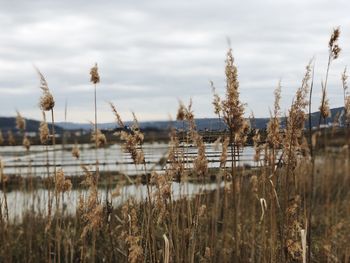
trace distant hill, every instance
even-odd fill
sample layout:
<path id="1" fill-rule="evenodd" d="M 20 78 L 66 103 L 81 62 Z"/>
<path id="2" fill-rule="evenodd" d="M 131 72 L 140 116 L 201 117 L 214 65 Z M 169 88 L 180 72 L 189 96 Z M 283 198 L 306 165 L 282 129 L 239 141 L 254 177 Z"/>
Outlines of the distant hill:
<path id="1" fill-rule="evenodd" d="M 18 131 L 16 127 L 16 119 L 13 117 L 0 117 L 0 130 L 1 128 L 2 132 L 6 132 L 10 130 L 14 132 Z M 26 132 L 38 132 L 39 127 L 40 125 L 40 121 L 30 119 L 26 119 Z M 63 129 L 60 126 L 56 125 L 55 126 L 55 131 L 58 135 L 59 134 L 63 133 Z M 50 130 L 52 126 L 49 123 L 49 125 Z"/>
<path id="2" fill-rule="evenodd" d="M 148 128 L 163 130 L 173 127 L 178 129 L 183 128 L 183 121 L 147 121 L 145 122 L 140 122 L 140 128 L 143 129 L 150 129 Z M 195 120 L 198 130 L 219 130 L 224 129 L 225 125 L 221 119 L 215 118 L 197 118 Z M 71 123 L 57 123 L 57 125 L 64 129 L 69 130 L 89 130 L 93 127 L 91 124 Z M 266 128 L 270 118 L 255 118 L 252 122 L 253 128 L 264 129 Z M 344 107 L 339 107 L 331 109 L 331 117 L 327 118 L 326 123 L 332 123 L 335 116 L 338 114 L 342 115 Z M 118 127 L 116 123 L 102 123 L 98 125 L 99 129 L 105 130 L 110 129 L 114 129 Z M 320 113 L 315 111 L 312 115 L 312 127 L 318 127 Z M 281 117 L 281 124 L 283 128 L 285 125 L 285 118 Z M 130 126 L 133 122 L 125 122 L 125 125 Z M 308 127 L 308 120 L 306 123 L 306 127 Z"/>
<path id="3" fill-rule="evenodd" d="M 183 128 L 183 126 L 188 127 L 181 121 L 148 121 L 144 122 L 140 122 L 140 129 L 148 129 L 165 130 L 171 127 L 179 129 Z M 199 118 L 195 120 L 198 130 L 220 130 L 224 129 L 225 125 L 222 120 L 215 118 Z M 83 130 L 87 131 L 92 129 L 92 124 L 78 123 L 62 122 L 55 125 L 55 129 L 57 134 L 62 134 L 64 130 Z M 14 117 L 0 117 L 0 128 L 3 132 L 7 132 L 9 130 L 16 131 L 16 123 Z M 38 130 L 40 123 L 39 121 L 30 119 L 26 119 L 26 132 L 38 132 Z M 252 121 L 252 128 L 265 129 L 270 118 L 257 118 Z M 340 107 L 331 109 L 331 117 L 327 118 L 326 123 L 328 124 L 333 122 L 334 117 L 338 114 L 341 116 L 341 125 L 343 118 L 343 107 Z M 116 123 L 102 123 L 98 125 L 99 129 L 106 130 L 112 130 L 118 127 Z M 312 127 L 318 127 L 320 113 L 315 111 L 312 115 Z M 281 124 L 283 128 L 285 125 L 285 117 L 281 118 Z M 132 122 L 125 122 L 125 125 L 129 126 L 132 125 Z M 308 127 L 308 120 L 306 123 L 306 127 Z M 49 124 L 50 130 L 52 126 Z"/>

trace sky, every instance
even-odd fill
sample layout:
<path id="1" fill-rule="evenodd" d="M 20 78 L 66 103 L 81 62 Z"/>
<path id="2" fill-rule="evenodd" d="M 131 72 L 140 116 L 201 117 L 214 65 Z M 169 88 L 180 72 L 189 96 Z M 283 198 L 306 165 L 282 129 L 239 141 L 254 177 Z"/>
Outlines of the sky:
<path id="1" fill-rule="evenodd" d="M 219 94 L 225 96 L 225 81 L 224 68 L 227 49 L 231 46 L 237 67 L 240 86 L 240 98 L 246 105 L 246 117 L 253 112 L 256 117 L 268 117 L 273 103 L 273 92 L 280 79 L 282 86 L 282 113 L 286 113 L 296 90 L 300 85 L 306 66 L 311 58 L 315 57 L 315 81 L 313 102 L 313 110 L 317 110 L 321 96 L 321 81 L 325 79 L 328 55 L 328 41 L 334 27 L 340 26 L 341 32 L 339 44 L 342 49 L 339 59 L 332 62 L 329 74 L 328 94 L 331 107 L 342 106 L 341 72 L 350 61 L 350 1 L 321 1 L 307 0 L 266 1 L 180 0 L 119 1 L 59 0 L 8 1 L 0 0 L 0 116 L 14 116 L 17 109 L 25 118 L 40 119 L 41 113 L 38 105 L 41 92 L 35 66 L 42 72 L 56 101 L 55 114 L 56 121 L 65 121 L 65 104 L 67 108 L 66 122 L 88 122 L 94 120 L 94 91 L 89 72 L 94 63 L 98 63 L 101 81 L 97 87 L 98 122 L 113 122 L 114 118 L 109 106 L 110 101 L 115 104 L 123 119 L 130 120 L 134 111 L 140 121 L 167 120 L 175 117 L 179 99 L 187 103 L 192 98 L 195 117 L 202 118 L 213 117 L 212 94 L 209 81 L 213 81 Z"/>

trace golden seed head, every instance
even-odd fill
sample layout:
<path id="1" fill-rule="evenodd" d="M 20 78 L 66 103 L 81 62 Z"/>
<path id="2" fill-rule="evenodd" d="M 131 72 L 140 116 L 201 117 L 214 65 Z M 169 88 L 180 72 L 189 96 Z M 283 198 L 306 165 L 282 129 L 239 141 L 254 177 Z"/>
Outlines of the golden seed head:
<path id="1" fill-rule="evenodd" d="M 41 110 L 45 111 L 49 111 L 53 109 L 55 105 L 55 102 L 53 97 L 49 89 L 48 84 L 44 76 L 39 70 L 38 68 L 35 68 L 40 78 L 40 89 L 42 89 L 43 93 L 43 94 L 40 98 L 40 100 L 39 105 Z"/>
<path id="2" fill-rule="evenodd" d="M 107 140 L 105 135 L 98 129 L 97 128 L 97 132 L 93 132 L 92 135 L 91 140 L 92 142 L 96 142 L 97 146 L 98 147 L 102 147 L 106 145 L 107 144 Z"/>
<path id="3" fill-rule="evenodd" d="M 22 143 L 24 147 L 25 147 L 28 152 L 29 150 L 31 145 L 30 141 L 26 135 L 25 135 L 23 139 L 23 143 Z"/>
<path id="4" fill-rule="evenodd" d="M 332 48 L 337 41 L 338 41 L 340 34 L 340 28 L 338 27 L 334 29 L 333 28 L 333 32 L 329 41 L 329 48 Z"/>
<path id="5" fill-rule="evenodd" d="M 145 159 L 143 151 L 141 146 L 143 142 L 144 138 L 144 134 L 140 131 L 139 124 L 137 120 L 136 116 L 133 112 L 133 124 L 131 127 L 131 132 L 123 130 L 120 132 L 115 133 L 114 135 L 119 136 L 122 141 L 124 141 L 124 143 L 122 147 L 124 151 L 129 153 L 135 164 L 143 164 L 145 163 Z M 113 104 L 112 103 L 110 104 L 120 126 L 124 125 L 123 124 L 123 123 Z"/>
<path id="6" fill-rule="evenodd" d="M 341 51 L 341 49 L 338 44 L 339 37 L 340 35 L 340 31 L 339 27 L 335 29 L 334 29 L 330 39 L 329 42 L 329 47 L 330 55 L 332 59 L 336 59 L 338 58 Z"/>
<path id="7" fill-rule="evenodd" d="M 183 121 L 185 118 L 185 108 L 184 104 L 180 101 L 179 102 L 179 106 L 176 118 L 176 120 L 181 121 Z"/>
<path id="8" fill-rule="evenodd" d="M 40 99 L 40 109 L 44 111 L 49 111 L 53 109 L 55 105 L 55 103 L 54 99 L 52 95 L 49 91 L 44 91 L 44 92 Z"/>
<path id="9" fill-rule="evenodd" d="M 222 143 L 222 150 L 220 158 L 220 168 L 225 168 L 228 155 L 227 153 L 229 144 L 229 137 L 226 136 L 223 142 Z"/>
<path id="10" fill-rule="evenodd" d="M 72 186 L 72 184 L 70 180 L 65 178 L 64 171 L 61 169 L 60 169 L 56 171 L 55 178 L 55 188 L 58 193 L 63 193 L 71 190 Z"/>
<path id="11" fill-rule="evenodd" d="M 10 146 L 14 146 L 16 143 L 15 137 L 14 136 L 11 130 L 8 131 L 8 137 L 7 135 L 8 139 L 8 142 Z"/>
<path id="12" fill-rule="evenodd" d="M 323 119 L 330 117 L 331 111 L 330 113 L 329 101 L 327 97 L 326 89 L 323 86 L 322 97 L 321 104 L 319 108 L 320 112 L 321 115 Z"/>
<path id="13" fill-rule="evenodd" d="M 17 111 L 16 122 L 16 128 L 21 131 L 23 132 L 25 130 L 26 126 L 26 122 L 24 118 L 22 116 L 19 111 Z"/>
<path id="14" fill-rule="evenodd" d="M 118 112 L 115 105 L 111 102 L 109 103 L 113 112 L 115 116 L 115 118 L 118 124 L 121 128 L 124 128 L 125 126 L 121 118 L 121 117 Z"/>
<path id="15" fill-rule="evenodd" d="M 344 92 L 344 95 L 347 95 L 348 86 L 347 81 L 348 77 L 347 73 L 347 69 L 346 66 L 341 76 L 342 84 Z"/>
<path id="16" fill-rule="evenodd" d="M 90 73 L 91 76 L 90 81 L 94 84 L 96 84 L 100 82 L 100 76 L 99 76 L 97 63 L 95 63 L 95 66 L 91 68 Z"/>
<path id="17" fill-rule="evenodd" d="M 81 158 L 80 157 L 80 152 L 79 148 L 77 144 L 76 143 L 72 149 L 72 156 L 76 158 L 77 159 Z"/>
<path id="18" fill-rule="evenodd" d="M 214 113 L 219 116 L 220 116 L 221 110 L 222 112 L 222 107 L 221 100 L 219 96 L 216 92 L 216 91 L 213 81 L 210 81 L 210 84 L 212 88 L 213 96 L 213 101 L 212 103 L 214 107 Z"/>
<path id="19" fill-rule="evenodd" d="M 279 103 L 281 98 L 281 86 L 280 81 L 277 87 L 274 92 L 275 97 L 274 108 L 273 116 L 271 116 L 270 120 L 267 127 L 267 141 L 270 147 L 273 148 L 277 148 L 281 142 L 280 129 L 280 107 Z"/>
<path id="20" fill-rule="evenodd" d="M 50 137 L 48 125 L 45 118 L 45 114 L 43 112 L 43 115 L 44 117 L 42 122 L 41 122 L 39 127 L 40 137 L 41 144 L 47 144 L 49 140 L 49 135 Z"/>
<path id="21" fill-rule="evenodd" d="M 346 117 L 348 124 L 350 121 L 350 96 L 346 96 L 345 103 L 345 109 Z"/>

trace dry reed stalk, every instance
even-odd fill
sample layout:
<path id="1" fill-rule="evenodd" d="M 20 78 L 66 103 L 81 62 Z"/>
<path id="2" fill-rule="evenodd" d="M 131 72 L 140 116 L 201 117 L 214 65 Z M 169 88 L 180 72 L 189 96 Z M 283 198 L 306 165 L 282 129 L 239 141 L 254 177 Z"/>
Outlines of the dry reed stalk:
<path id="1" fill-rule="evenodd" d="M 146 205 L 147 209 L 145 209 L 144 214 L 147 223 L 145 231 L 147 236 L 146 240 L 148 251 L 145 252 L 147 258 L 148 253 L 151 257 L 150 262 L 157 262 L 156 245 L 154 235 L 154 227 L 151 222 L 152 218 L 152 199 L 149 181 L 147 177 L 147 172 L 146 163 L 142 146 L 144 138 L 144 136 L 139 127 L 139 124 L 135 114 L 133 113 L 133 124 L 130 130 L 123 130 L 119 132 L 115 133 L 115 135 L 120 136 L 120 140 L 124 141 L 123 147 L 124 151 L 129 153 L 135 165 L 142 165 L 146 179 L 147 195 L 147 203 Z M 122 125 L 124 124 L 115 106 L 111 102 L 110 105 L 117 121 L 118 125 L 124 128 Z"/>
<path id="2" fill-rule="evenodd" d="M 4 161 L 0 159 L 0 180 L 2 187 L 2 192 L 4 200 L 3 203 L 5 211 L 5 216 L 7 224 L 9 223 L 9 216 L 7 198 L 6 182 L 8 179 L 8 178 L 4 173 L 4 169 L 5 165 Z M 2 204 L 0 204 L 1 208 L 2 206 Z"/>
<path id="3" fill-rule="evenodd" d="M 88 186 L 88 195 L 87 200 L 80 199 L 79 206 L 79 215 L 81 218 L 83 223 L 83 227 L 82 232 L 80 236 L 81 241 L 83 245 L 81 252 L 80 260 L 84 262 L 87 256 L 86 254 L 85 247 L 86 242 L 88 233 L 91 233 L 92 239 L 91 261 L 95 261 L 96 257 L 96 239 L 97 231 L 102 227 L 103 221 L 102 222 L 103 214 L 103 207 L 99 200 L 98 193 L 97 182 L 98 184 L 98 174 L 90 172 L 88 168 L 84 165 L 80 165 L 85 175 L 85 179 L 81 184 Z"/>
<path id="4" fill-rule="evenodd" d="M 275 215 L 277 212 L 276 204 L 279 204 L 278 198 L 276 192 L 275 186 L 277 183 L 276 173 L 277 169 L 276 162 L 278 151 L 282 143 L 282 137 L 280 133 L 280 119 L 281 115 L 280 111 L 281 89 L 281 82 L 280 80 L 274 92 L 275 101 L 274 99 L 274 109 L 271 115 L 270 120 L 267 126 L 267 136 L 266 141 L 268 148 L 268 159 L 269 171 L 270 177 L 264 182 L 269 184 L 271 190 L 269 195 L 270 207 L 270 239 L 271 259 L 272 263 L 277 261 L 277 227 L 278 229 L 277 222 Z"/>
<path id="5" fill-rule="evenodd" d="M 100 80 L 97 63 L 95 63 L 94 68 L 93 66 L 90 70 L 90 82 L 92 82 L 94 86 L 94 113 L 95 117 L 94 126 L 94 131 L 95 147 L 96 167 L 96 176 L 98 181 L 99 173 L 98 150 L 99 144 L 99 143 L 103 143 L 107 140 L 103 140 L 101 133 L 99 135 L 98 133 L 98 129 L 97 124 L 98 126 L 97 117 L 97 94 L 96 87 Z M 92 255 L 93 259 L 92 262 L 95 262 L 96 252 L 95 253 L 96 241 L 96 233 L 94 228 L 93 235 L 93 242 Z"/>
<path id="6" fill-rule="evenodd" d="M 43 135 L 42 138 L 47 141 L 49 136 L 52 138 L 53 163 L 54 171 L 54 175 L 56 175 L 56 155 L 55 151 L 56 141 L 55 127 L 54 114 L 54 110 L 55 102 L 50 90 L 47 82 L 44 76 L 36 66 L 35 69 L 39 77 L 40 81 L 40 86 L 39 86 L 43 93 L 40 98 L 39 105 L 40 109 L 44 112 L 47 111 L 51 112 L 51 137 L 48 133 L 48 128 L 45 124 L 45 114 L 44 117 L 44 123 L 42 126 L 41 134 Z M 51 224 L 51 217 L 53 196 L 51 196 L 51 184 L 49 178 L 48 193 L 48 221 L 46 227 L 47 232 L 50 233 Z M 59 228 L 60 222 L 59 218 L 56 222 L 55 233 L 56 233 L 55 246 L 55 252 L 54 261 L 60 262 L 60 255 L 56 260 L 56 256 L 60 254 L 60 238 L 59 234 L 60 230 Z M 51 262 L 51 255 L 50 234 L 48 236 L 49 241 L 48 254 L 48 261 Z M 50 176 L 48 153 L 48 149 L 46 149 L 47 153 L 46 152 L 47 160 L 47 168 L 48 176 Z M 58 202 L 57 193 L 56 196 L 56 206 L 59 206 Z"/>
<path id="7" fill-rule="evenodd" d="M 0 146 L 4 144 L 5 141 L 3 135 L 2 131 L 0 129 Z"/>
<path id="8" fill-rule="evenodd" d="M 237 192 L 237 186 L 239 189 L 239 178 L 238 181 L 234 171 L 237 165 L 236 160 L 236 148 L 241 139 L 241 135 L 244 130 L 245 125 L 245 121 L 243 117 L 244 113 L 244 106 L 241 102 L 239 98 L 239 85 L 237 73 L 237 68 L 234 64 L 234 59 L 232 53 L 232 49 L 229 49 L 227 53 L 226 65 L 225 69 L 226 81 L 226 96 L 224 100 L 222 100 L 222 115 L 225 122 L 229 130 L 229 134 L 231 153 L 231 174 L 233 182 L 232 185 L 232 192 L 234 207 L 234 219 L 233 225 L 235 250 L 234 255 L 234 260 L 237 261 L 240 253 L 239 248 L 240 244 L 238 228 L 239 223 L 239 209 L 238 204 L 239 196 Z"/>
<path id="9" fill-rule="evenodd" d="M 348 128 L 350 123 L 350 97 L 348 93 L 348 85 L 347 81 L 348 77 L 347 73 L 347 69 L 346 66 L 341 76 L 342 86 L 343 90 L 344 102 L 344 115 L 343 119 L 344 129 Z M 349 133 L 347 136 L 348 144 L 349 146 Z"/>
<path id="10" fill-rule="evenodd" d="M 304 124 L 306 119 L 305 109 L 308 104 L 307 97 L 309 90 L 309 82 L 311 78 L 311 60 L 306 68 L 306 72 L 302 81 L 301 87 L 297 90 L 296 95 L 289 111 L 289 115 L 287 121 L 287 126 L 283 143 L 283 151 L 284 161 L 286 165 L 286 169 L 284 183 L 284 209 L 283 220 L 286 227 L 282 234 L 283 243 L 286 248 L 290 246 L 289 236 L 292 234 L 288 229 L 289 226 L 293 221 L 288 211 L 290 205 L 289 200 L 296 197 L 296 190 L 295 186 L 296 184 L 294 171 L 298 163 L 299 158 L 298 153 L 302 153 L 304 147 L 302 143 L 303 139 Z M 294 257 L 288 249 L 286 249 L 287 253 L 284 252 L 284 260 L 289 260 L 290 257 Z"/>
<path id="11" fill-rule="evenodd" d="M 170 261 L 170 248 L 169 241 L 166 235 L 164 234 L 163 233 L 164 245 L 164 255 L 163 262 L 165 263 L 169 263 Z"/>
<path id="12" fill-rule="evenodd" d="M 343 72 L 341 76 L 342 86 L 343 90 L 344 106 L 345 108 L 346 102 L 346 98 L 348 94 L 348 85 L 347 81 L 348 77 L 347 72 L 347 67 L 345 67 Z M 345 113 L 346 115 L 346 110 Z"/>
<path id="13" fill-rule="evenodd" d="M 334 29 L 333 28 L 333 32 L 328 43 L 329 53 L 327 66 L 325 80 L 324 85 L 322 85 L 322 98 L 320 107 L 320 111 L 324 114 L 320 114 L 319 121 L 319 126 L 320 126 L 323 116 L 326 116 L 327 110 L 327 103 L 326 94 L 328 81 L 328 77 L 331 63 L 332 61 L 337 59 L 338 58 L 341 51 L 341 49 L 338 44 L 338 42 L 340 34 L 340 28 L 338 27 Z"/>
<path id="14" fill-rule="evenodd" d="M 231 153 L 231 176 L 233 181 L 232 185 L 234 209 L 234 230 L 235 256 L 234 260 L 237 261 L 239 256 L 239 245 L 240 243 L 238 230 L 239 218 L 239 206 L 238 208 L 239 198 L 236 189 L 240 187 L 240 179 L 236 178 L 235 171 L 237 164 L 237 155 L 239 159 L 239 148 L 242 147 L 246 139 L 246 134 L 248 126 L 246 121 L 243 116 L 244 114 L 244 105 L 239 98 L 239 85 L 237 73 L 237 68 L 234 63 L 234 59 L 232 53 L 232 49 L 230 48 L 227 53 L 226 58 L 225 74 L 226 78 L 226 92 L 225 99 L 221 100 L 220 97 L 214 94 L 214 107 L 215 112 L 221 109 L 221 115 L 229 131 L 229 142 Z M 217 103 L 221 101 L 221 108 Z M 226 262 L 225 256 L 222 261 Z M 226 245 L 224 241 L 224 250 Z"/>

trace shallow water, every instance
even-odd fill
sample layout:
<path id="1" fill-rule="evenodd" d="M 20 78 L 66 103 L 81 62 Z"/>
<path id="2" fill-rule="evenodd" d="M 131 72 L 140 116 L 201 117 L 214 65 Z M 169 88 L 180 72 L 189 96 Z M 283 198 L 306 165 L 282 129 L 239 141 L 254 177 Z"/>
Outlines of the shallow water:
<path id="1" fill-rule="evenodd" d="M 0 147 L 0 157 L 5 163 L 4 172 L 5 175 L 38 176 L 46 177 L 47 173 L 47 164 L 49 164 L 52 173 L 53 166 L 63 169 L 66 175 L 82 175 L 81 163 L 85 165 L 93 172 L 95 169 L 96 152 L 91 144 L 79 145 L 81 153 L 79 161 L 72 157 L 71 151 L 72 145 L 67 145 L 63 148 L 61 145 L 57 145 L 54 152 L 50 146 L 48 156 L 43 146 L 32 146 L 30 151 L 26 152 L 22 146 L 7 147 Z M 140 165 L 134 165 L 128 153 L 124 153 L 120 145 L 116 144 L 106 148 L 98 149 L 97 154 L 99 162 L 99 170 L 103 172 L 111 172 L 116 171 L 130 175 L 136 175 L 144 173 L 144 167 Z M 162 143 L 154 143 L 152 144 L 143 144 L 143 150 L 145 155 L 146 167 L 146 171 L 161 171 L 165 167 L 158 162 L 162 159 L 167 158 L 168 144 Z M 219 167 L 219 161 L 221 153 L 221 148 L 215 149 L 214 144 L 206 144 L 206 155 L 209 162 L 208 166 L 211 168 L 215 167 Z M 253 158 L 254 150 L 252 147 L 245 147 L 240 154 L 240 158 L 239 165 L 249 165 L 254 166 Z M 196 147 L 185 147 L 184 152 L 188 160 L 188 167 L 191 167 L 191 162 L 196 155 L 197 151 Z M 230 157 L 230 153 L 228 153 L 228 160 Z"/>
<path id="2" fill-rule="evenodd" d="M 22 146 L 8 147 L 0 147 L 0 158 L 5 164 L 3 172 L 5 175 L 36 176 L 47 177 L 47 162 L 50 166 L 49 171 L 52 176 L 53 167 L 64 169 L 65 175 L 82 175 L 81 163 L 85 165 L 92 171 L 95 171 L 95 163 L 96 153 L 91 144 L 79 145 L 81 153 L 79 161 L 72 157 L 71 152 L 72 145 L 67 145 L 63 148 L 61 145 L 57 145 L 54 152 L 50 146 L 48 156 L 43 146 L 32 146 L 30 151 L 26 152 Z M 47 214 L 48 191 L 44 189 L 37 189 L 30 192 L 18 190 L 9 192 L 6 194 L 9 211 L 9 217 L 13 220 L 20 220 L 23 214 L 27 210 L 32 210 L 38 213 Z M 144 174 L 144 166 L 137 166 L 133 164 L 129 154 L 124 152 L 120 145 L 113 145 L 106 148 L 98 149 L 97 154 L 99 161 L 99 170 L 102 172 L 120 172 L 131 176 Z M 154 171 L 160 172 L 165 170 L 166 163 L 161 165 L 159 161 L 162 159 L 167 160 L 168 144 L 162 143 L 155 143 L 153 144 L 144 144 L 143 148 L 145 156 L 147 172 Z M 181 184 L 173 182 L 172 187 L 173 199 L 182 196 L 189 196 L 200 193 L 201 191 L 215 189 L 218 184 L 203 184 L 183 183 Z M 118 206 L 130 197 L 134 197 L 138 200 L 143 200 L 146 196 L 147 190 L 145 185 L 126 185 L 121 188 L 120 195 L 112 198 L 114 206 Z M 66 213 L 71 213 L 76 210 L 78 199 L 80 195 L 87 196 L 87 190 L 73 190 L 62 195 L 62 206 L 60 209 Z M 206 156 L 208 160 L 208 167 L 211 168 L 219 167 L 220 163 L 221 148 L 216 149 L 213 144 L 206 144 Z M 253 147 L 245 147 L 240 154 L 238 165 L 256 165 L 253 161 L 254 151 Z M 191 168 L 192 164 L 192 160 L 196 157 L 197 149 L 192 146 L 181 148 L 186 158 L 186 167 Z M 99 196 L 102 201 L 106 199 L 107 193 L 107 189 L 99 189 Z M 0 204 L 3 212 L 4 206 L 4 195 L 0 190 Z M 230 159 L 230 153 L 228 153 L 228 159 Z M 231 166 L 228 161 L 227 166 Z M 55 159 L 55 163 L 51 160 Z"/>
<path id="3" fill-rule="evenodd" d="M 47 211 L 49 196 L 48 190 L 42 189 L 31 191 L 22 191 L 18 190 L 9 192 L 6 195 L 10 220 L 15 221 L 20 221 L 24 212 L 29 211 L 33 211 L 37 213 L 41 213 L 47 216 Z M 106 196 L 109 196 L 108 200 L 112 200 L 113 207 L 118 207 L 128 199 L 132 197 L 138 201 L 145 200 L 147 196 L 147 185 L 125 185 L 118 190 L 119 196 L 112 196 L 112 193 L 117 189 L 111 189 L 108 194 L 106 189 L 99 189 L 99 198 L 102 202 L 106 200 Z M 198 194 L 206 190 L 213 190 L 219 187 L 223 187 L 223 182 L 219 185 L 215 183 L 202 184 L 186 183 L 180 183 L 172 182 L 172 198 L 175 200 L 181 197 L 189 197 L 192 195 Z M 78 201 L 80 196 L 86 197 L 88 194 L 88 190 L 73 190 L 60 195 L 61 201 L 60 209 L 65 214 L 72 214 L 77 210 Z M 5 210 L 4 201 L 4 194 L 0 190 L 0 204 L 3 214 Z M 156 188 L 154 186 L 150 188 L 152 196 L 156 192 Z M 55 206 L 53 201 L 52 207 L 55 211 Z"/>

